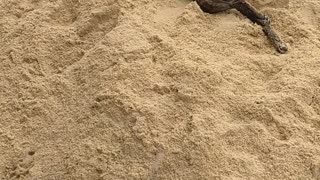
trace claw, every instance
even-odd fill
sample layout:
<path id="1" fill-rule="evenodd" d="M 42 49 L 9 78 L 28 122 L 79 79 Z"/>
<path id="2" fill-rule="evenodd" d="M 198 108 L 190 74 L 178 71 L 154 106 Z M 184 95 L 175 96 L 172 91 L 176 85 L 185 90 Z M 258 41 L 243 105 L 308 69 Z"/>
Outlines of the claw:
<path id="1" fill-rule="evenodd" d="M 278 43 L 277 51 L 282 54 L 285 54 L 288 50 L 288 49 L 287 45 L 286 45 L 282 43 L 280 43 L 279 45 Z"/>

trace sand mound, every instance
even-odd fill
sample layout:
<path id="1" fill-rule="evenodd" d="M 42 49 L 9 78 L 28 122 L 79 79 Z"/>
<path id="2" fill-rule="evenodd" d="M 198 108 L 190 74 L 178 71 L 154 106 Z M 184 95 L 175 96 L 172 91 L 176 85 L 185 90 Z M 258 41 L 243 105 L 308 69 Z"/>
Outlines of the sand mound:
<path id="1" fill-rule="evenodd" d="M 202 13 L 196 3 L 185 0 L 37 0 L 0 0 L 0 179 L 39 179 L 43 180 L 62 179 L 193 179 L 320 179 L 320 2 L 316 0 L 269 1 L 253 0 L 254 4 L 271 17 L 275 28 L 290 47 L 290 53 L 283 55 L 278 55 L 263 34 L 260 27 L 252 24 L 237 12 L 233 11 L 212 15 Z"/>

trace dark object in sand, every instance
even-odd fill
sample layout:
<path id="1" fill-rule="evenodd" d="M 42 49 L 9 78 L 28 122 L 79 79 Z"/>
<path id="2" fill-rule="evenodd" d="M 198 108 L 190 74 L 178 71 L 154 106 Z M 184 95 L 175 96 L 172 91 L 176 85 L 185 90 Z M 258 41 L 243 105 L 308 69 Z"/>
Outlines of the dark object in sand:
<path id="1" fill-rule="evenodd" d="M 271 42 L 278 52 L 283 54 L 287 52 L 288 51 L 288 47 L 287 46 L 281 39 L 273 29 L 271 25 L 271 22 L 269 17 L 261 13 L 249 3 L 245 0 L 196 0 L 196 1 L 200 7 L 204 12 L 212 14 L 224 11 L 231 9 L 236 9 L 242 14 L 252 21 L 252 22 L 257 24 L 261 26 L 265 34 Z"/>

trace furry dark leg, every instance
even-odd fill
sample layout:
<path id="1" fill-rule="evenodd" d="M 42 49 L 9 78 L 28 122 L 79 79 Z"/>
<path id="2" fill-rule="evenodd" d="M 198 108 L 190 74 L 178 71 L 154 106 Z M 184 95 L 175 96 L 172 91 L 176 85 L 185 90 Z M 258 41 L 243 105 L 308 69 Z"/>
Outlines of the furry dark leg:
<path id="1" fill-rule="evenodd" d="M 281 40 L 281 39 L 277 34 L 272 28 L 270 25 L 265 25 L 267 26 L 263 26 L 263 30 L 266 35 L 269 39 L 273 45 L 279 53 L 284 54 L 288 51 L 288 48 L 285 42 Z"/>
<path id="2" fill-rule="evenodd" d="M 287 46 L 281 39 L 273 29 L 271 25 L 270 20 L 268 16 L 264 15 L 256 10 L 253 6 L 244 0 L 242 0 L 232 6 L 235 8 L 241 13 L 248 18 L 254 23 L 258 24 L 258 25 L 262 26 L 263 30 L 266 35 L 278 52 L 283 54 L 287 52 L 288 51 L 288 47 Z"/>
<path id="3" fill-rule="evenodd" d="M 238 11 L 249 19 L 254 23 L 256 23 L 262 26 L 269 24 L 270 24 L 270 21 L 268 17 L 261 13 L 255 8 L 252 5 L 245 1 L 240 1 L 237 3 L 233 4 L 233 7 L 238 10 Z"/>

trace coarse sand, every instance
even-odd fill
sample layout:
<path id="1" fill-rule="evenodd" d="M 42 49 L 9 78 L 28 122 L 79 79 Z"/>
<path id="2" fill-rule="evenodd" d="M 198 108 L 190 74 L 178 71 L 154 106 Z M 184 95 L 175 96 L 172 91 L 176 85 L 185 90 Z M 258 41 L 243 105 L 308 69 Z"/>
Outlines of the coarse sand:
<path id="1" fill-rule="evenodd" d="M 282 55 L 278 54 L 264 35 L 260 27 L 252 23 L 234 10 L 212 15 L 203 13 L 195 2 L 187 0 L 0 0 L 0 180 L 200 180 L 320 180 L 320 0 L 255 0 L 251 1 L 257 8 L 271 17 L 273 26 L 290 48 L 289 53 Z"/>

